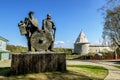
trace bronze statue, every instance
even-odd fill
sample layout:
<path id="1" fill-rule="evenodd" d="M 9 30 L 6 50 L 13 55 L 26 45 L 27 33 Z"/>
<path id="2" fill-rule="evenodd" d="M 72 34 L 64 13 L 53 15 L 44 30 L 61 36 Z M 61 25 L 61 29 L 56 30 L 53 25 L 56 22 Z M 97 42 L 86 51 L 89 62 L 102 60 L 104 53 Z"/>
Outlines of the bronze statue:
<path id="1" fill-rule="evenodd" d="M 55 36 L 56 28 L 53 21 L 51 19 L 51 15 L 49 14 L 47 14 L 47 18 L 42 21 L 42 30 L 46 31 L 44 32 L 49 32 L 50 33 L 52 37 L 52 41 L 48 49 L 52 51 L 53 51 L 54 42 Z M 55 32 L 52 32 L 52 28 L 54 31 Z"/>
<path id="2" fill-rule="evenodd" d="M 54 40 L 55 38 L 55 33 L 56 29 L 54 25 L 53 21 L 51 21 L 51 17 L 49 13 L 47 16 L 47 19 L 43 20 L 42 30 L 40 30 L 37 19 L 35 19 L 33 15 L 35 13 L 31 11 L 30 11 L 28 15 L 29 16 L 25 18 L 24 21 L 20 21 L 20 23 L 18 24 L 21 34 L 21 35 L 25 35 L 27 39 L 28 43 L 28 51 L 31 51 L 31 47 L 32 47 L 36 50 L 34 51 L 40 51 L 44 50 L 46 51 L 48 50 L 53 51 Z M 54 34 L 52 34 L 52 29 L 54 30 Z"/>

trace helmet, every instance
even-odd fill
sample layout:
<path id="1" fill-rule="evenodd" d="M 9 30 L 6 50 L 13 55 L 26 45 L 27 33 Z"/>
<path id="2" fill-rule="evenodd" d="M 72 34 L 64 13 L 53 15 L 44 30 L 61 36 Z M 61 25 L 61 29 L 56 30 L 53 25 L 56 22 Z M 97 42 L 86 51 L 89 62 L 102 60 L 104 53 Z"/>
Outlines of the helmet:
<path id="1" fill-rule="evenodd" d="M 32 12 L 31 10 L 29 13 L 29 17 L 31 14 L 34 14 L 33 10 Z"/>
<path id="2" fill-rule="evenodd" d="M 51 19 L 51 16 L 48 12 L 47 17 L 49 19 Z"/>

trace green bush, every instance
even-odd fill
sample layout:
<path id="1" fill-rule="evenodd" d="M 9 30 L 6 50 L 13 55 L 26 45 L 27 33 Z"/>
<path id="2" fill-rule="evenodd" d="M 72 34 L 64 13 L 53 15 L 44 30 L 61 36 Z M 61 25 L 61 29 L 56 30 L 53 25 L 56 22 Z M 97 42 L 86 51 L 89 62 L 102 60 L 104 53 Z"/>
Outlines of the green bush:
<path id="1" fill-rule="evenodd" d="M 116 51 L 119 56 L 120 54 L 120 48 L 116 48 L 118 49 Z"/>
<path id="2" fill-rule="evenodd" d="M 74 49 L 64 48 L 54 48 L 54 51 L 59 53 L 60 52 L 68 54 L 66 55 L 71 55 L 73 50 Z"/>
<path id="3" fill-rule="evenodd" d="M 7 45 L 7 50 L 12 51 L 10 52 L 15 53 L 26 52 L 27 51 L 27 47 L 18 46 L 12 45 Z"/>

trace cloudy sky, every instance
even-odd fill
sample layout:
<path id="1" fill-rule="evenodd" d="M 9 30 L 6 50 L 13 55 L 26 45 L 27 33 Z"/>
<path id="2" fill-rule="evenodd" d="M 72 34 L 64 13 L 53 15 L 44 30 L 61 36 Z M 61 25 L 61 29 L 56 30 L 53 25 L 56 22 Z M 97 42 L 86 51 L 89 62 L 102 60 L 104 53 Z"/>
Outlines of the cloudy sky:
<path id="1" fill-rule="evenodd" d="M 99 8 L 105 4 L 105 0 L 0 0 L 0 22 L 0 36 L 1 36 L 9 40 L 8 44 L 16 45 L 20 45 L 25 46 L 27 45 L 25 36 L 21 36 L 19 31 L 18 24 L 20 20 L 24 20 L 25 17 L 28 17 L 28 12 L 30 11 L 34 11 L 35 14 L 34 15 L 38 20 L 41 29 L 42 24 L 42 20 L 46 18 L 46 14 L 49 13 L 51 14 L 57 28 L 56 37 L 55 47 L 61 47 L 72 48 L 75 41 L 79 34 L 82 29 L 86 35 L 86 36 L 90 43 L 94 44 L 98 43 L 99 39 L 101 39 L 102 32 L 103 26 L 103 18 L 100 11 L 98 11 Z"/>

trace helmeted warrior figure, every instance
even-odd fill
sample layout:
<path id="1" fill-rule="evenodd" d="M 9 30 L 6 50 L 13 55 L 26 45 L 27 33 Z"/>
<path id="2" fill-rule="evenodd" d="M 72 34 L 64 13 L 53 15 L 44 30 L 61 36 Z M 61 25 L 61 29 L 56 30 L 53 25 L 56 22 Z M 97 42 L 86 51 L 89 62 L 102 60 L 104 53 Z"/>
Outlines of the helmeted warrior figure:
<path id="1" fill-rule="evenodd" d="M 54 23 L 51 19 L 51 15 L 49 14 L 47 14 L 47 18 L 42 21 L 42 31 L 43 29 L 46 33 L 46 31 L 50 33 L 52 37 L 52 41 L 48 49 L 48 50 L 53 51 L 54 42 L 55 36 L 55 34 L 56 28 Z M 53 31 L 52 30 L 54 30 L 54 34 Z"/>

